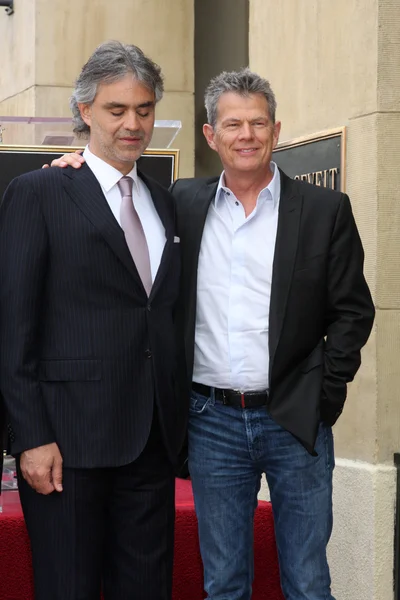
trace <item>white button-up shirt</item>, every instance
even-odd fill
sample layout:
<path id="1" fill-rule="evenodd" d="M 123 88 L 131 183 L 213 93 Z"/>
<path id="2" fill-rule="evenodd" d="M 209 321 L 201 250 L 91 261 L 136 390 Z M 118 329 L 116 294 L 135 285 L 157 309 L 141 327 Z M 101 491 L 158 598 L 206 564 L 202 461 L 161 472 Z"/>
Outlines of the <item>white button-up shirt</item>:
<path id="1" fill-rule="evenodd" d="M 236 389 L 242 391 L 259 391 L 268 389 L 269 363 L 269 313 L 273 263 L 277 229 L 281 185 L 279 169 L 272 162 L 273 178 L 268 186 L 260 191 L 254 211 L 246 218 L 243 206 L 226 186 L 223 172 L 220 178 L 215 197 L 209 208 L 201 243 L 198 268 L 197 308 L 195 332 L 195 344 L 193 381 L 219 388 Z"/>
<path id="2" fill-rule="evenodd" d="M 143 227 L 149 251 L 152 278 L 153 282 L 157 273 L 166 241 L 165 230 L 152 200 L 150 192 L 145 184 L 138 176 L 136 163 L 128 176 L 133 179 L 133 187 L 132 191 L 133 201 Z M 103 160 L 93 154 L 87 145 L 83 153 L 86 162 L 98 181 L 113 214 L 120 226 L 120 210 L 122 198 L 118 185 L 117 185 L 123 174 Z"/>

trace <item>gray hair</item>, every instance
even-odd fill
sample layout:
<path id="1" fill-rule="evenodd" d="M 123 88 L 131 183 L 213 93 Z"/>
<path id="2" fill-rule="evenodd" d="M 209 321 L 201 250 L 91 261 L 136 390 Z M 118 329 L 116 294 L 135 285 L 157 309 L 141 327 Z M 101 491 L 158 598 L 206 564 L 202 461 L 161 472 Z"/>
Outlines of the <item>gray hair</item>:
<path id="1" fill-rule="evenodd" d="M 223 93 L 232 92 L 244 96 L 248 96 L 252 94 L 260 94 L 264 96 L 268 105 L 269 115 L 272 122 L 275 123 L 276 101 L 275 96 L 268 81 L 246 67 L 238 71 L 228 72 L 224 71 L 212 79 L 206 89 L 204 99 L 208 122 L 214 128 L 217 120 L 217 106 L 219 100 Z"/>
<path id="2" fill-rule="evenodd" d="M 87 135 L 90 131 L 89 126 L 83 121 L 77 103 L 91 104 L 94 100 L 100 83 L 112 83 L 119 80 L 129 73 L 133 74 L 136 79 L 154 92 L 156 103 L 162 98 L 164 89 L 163 78 L 160 67 L 144 54 L 141 49 L 134 45 L 125 45 L 117 41 L 109 41 L 100 45 L 89 58 L 76 81 L 74 90 L 70 100 L 70 106 L 73 116 L 74 131 L 78 136 Z"/>

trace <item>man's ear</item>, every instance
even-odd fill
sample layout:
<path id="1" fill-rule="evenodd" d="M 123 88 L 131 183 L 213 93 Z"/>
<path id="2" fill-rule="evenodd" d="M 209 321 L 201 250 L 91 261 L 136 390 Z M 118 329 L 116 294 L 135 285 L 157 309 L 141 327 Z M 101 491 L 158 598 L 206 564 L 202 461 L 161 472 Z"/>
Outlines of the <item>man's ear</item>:
<path id="1" fill-rule="evenodd" d="M 279 141 L 279 139 L 281 128 L 281 123 L 282 122 L 278 121 L 274 124 L 273 144 L 273 150 L 276 147 Z"/>
<path id="2" fill-rule="evenodd" d="M 203 133 L 206 139 L 208 144 L 213 150 L 217 151 L 217 148 L 214 140 L 215 136 L 215 133 L 213 127 L 209 124 L 204 124 L 203 127 Z"/>
<path id="3" fill-rule="evenodd" d="M 91 106 L 90 104 L 78 103 L 78 107 L 82 118 L 86 125 L 91 126 Z"/>

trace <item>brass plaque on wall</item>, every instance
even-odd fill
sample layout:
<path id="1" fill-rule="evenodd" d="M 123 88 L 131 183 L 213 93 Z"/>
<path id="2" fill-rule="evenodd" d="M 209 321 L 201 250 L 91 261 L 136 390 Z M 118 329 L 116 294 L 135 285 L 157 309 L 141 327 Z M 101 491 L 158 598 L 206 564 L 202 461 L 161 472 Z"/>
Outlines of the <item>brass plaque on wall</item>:
<path id="1" fill-rule="evenodd" d="M 343 127 L 279 143 L 273 154 L 273 159 L 282 170 L 290 177 L 306 181 L 312 184 L 345 192 L 345 128 Z"/>

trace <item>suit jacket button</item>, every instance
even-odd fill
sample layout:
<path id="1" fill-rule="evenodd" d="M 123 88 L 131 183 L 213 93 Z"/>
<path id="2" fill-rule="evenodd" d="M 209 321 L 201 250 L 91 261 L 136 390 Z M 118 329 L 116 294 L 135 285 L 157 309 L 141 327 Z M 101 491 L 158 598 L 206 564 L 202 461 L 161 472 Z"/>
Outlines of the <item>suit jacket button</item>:
<path id="1" fill-rule="evenodd" d="M 148 348 L 145 352 L 146 359 L 147 358 L 149 359 L 152 358 L 152 353 Z"/>
<path id="2" fill-rule="evenodd" d="M 151 306 L 150 302 L 147 306 L 147 309 L 150 313 L 151 309 Z"/>

